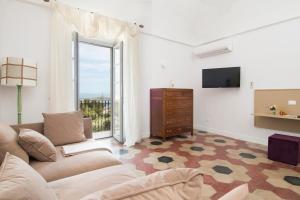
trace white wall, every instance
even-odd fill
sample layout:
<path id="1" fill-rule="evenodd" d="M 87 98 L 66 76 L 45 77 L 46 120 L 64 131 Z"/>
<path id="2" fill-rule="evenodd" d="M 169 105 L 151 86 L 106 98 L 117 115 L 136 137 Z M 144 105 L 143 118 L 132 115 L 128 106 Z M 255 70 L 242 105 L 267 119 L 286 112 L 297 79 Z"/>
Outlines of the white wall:
<path id="1" fill-rule="evenodd" d="M 145 136 L 149 135 L 149 89 L 156 87 L 169 87 L 172 81 L 178 88 L 194 88 L 194 119 L 196 128 L 200 128 L 227 135 L 261 143 L 265 143 L 268 136 L 275 131 L 254 128 L 252 115 L 253 109 L 253 90 L 249 88 L 250 81 L 254 81 L 256 88 L 300 88 L 299 73 L 300 61 L 297 57 L 300 51 L 300 24 L 298 20 L 260 30 L 233 38 L 234 44 L 234 52 L 229 54 L 201 60 L 192 58 L 192 48 L 187 46 L 155 38 L 145 35 L 141 35 L 140 42 L 141 81 L 140 88 L 140 108 L 142 115 L 142 131 Z M 0 32 L 0 57 L 9 56 L 22 56 L 35 59 L 38 63 L 38 88 L 24 88 L 23 93 L 23 122 L 34 122 L 42 120 L 41 113 L 48 111 L 49 83 L 48 73 L 49 67 L 50 12 L 47 8 L 31 5 L 14 0 L 0 0 L 0 29 L 5 30 Z M 158 9 L 158 0 L 150 2 L 146 0 L 133 7 L 127 9 L 117 17 L 126 19 L 146 21 L 150 19 L 150 28 L 155 32 L 173 39 L 186 40 L 185 37 L 197 37 L 196 32 L 188 31 L 192 26 L 183 24 L 183 19 L 177 24 L 173 21 L 168 24 L 168 19 L 172 19 L 173 15 L 180 15 L 184 19 L 186 16 L 185 12 L 191 5 L 175 11 L 168 11 L 169 15 L 159 22 L 160 13 L 165 9 Z M 240 89 L 201 89 L 201 68 L 220 67 L 226 67 L 242 66 L 242 85 Z M 16 123 L 16 89 L 0 87 L 0 121 Z M 106 15 L 118 15 L 112 3 L 104 9 Z M 216 35 L 212 28 L 206 34 L 216 37 L 229 33 L 222 29 L 222 35 Z M 210 5 L 213 1 L 216 5 L 216 0 L 210 1 L 204 0 L 200 2 Z M 192 15 L 186 18 L 191 21 L 195 17 L 193 9 Z M 167 9 L 166 1 L 162 1 L 163 8 Z M 202 31 L 207 31 L 205 25 Z M 220 27 L 227 27 L 221 23 Z M 146 8 L 149 3 L 151 8 Z M 233 3 L 238 1 L 232 0 Z M 165 66 L 164 70 L 161 65 Z"/>
<path id="2" fill-rule="evenodd" d="M 49 67 L 50 11 L 46 8 L 28 4 L 13 0 L 9 1 L 5 0 L 5 11 L 1 16 L 2 22 L 0 26 L 5 28 L 4 35 L 0 36 L 0 41 L 5 41 L 0 45 L 4 49 L 0 57 L 9 56 L 22 56 L 35 59 L 38 63 L 39 72 L 38 73 L 38 88 L 23 88 L 23 122 L 36 122 L 42 119 L 41 112 L 47 112 L 48 108 L 49 88 L 49 79 L 48 75 Z M 142 120 L 142 130 L 145 135 L 149 135 L 149 88 L 154 87 L 168 87 L 172 79 L 176 87 L 185 87 L 190 88 L 197 79 L 190 77 L 192 65 L 192 48 L 182 45 L 170 42 L 144 35 L 141 35 L 140 42 L 140 49 L 141 75 L 142 79 L 141 88 L 141 110 L 145 110 Z M 16 123 L 16 88 L 10 88 L 0 87 L 0 121 L 4 121 L 10 123 Z M 113 6 L 109 4 L 105 14 L 109 15 L 108 10 L 111 10 Z M 161 70 L 161 64 L 167 65 L 165 70 Z M 140 19 L 139 13 L 134 11 L 137 18 Z M 15 31 L 20 28 L 27 31 Z M 124 12 L 120 17 L 126 18 Z M 12 10 L 19 14 L 15 15 Z M 114 15 L 113 11 L 110 15 Z M 136 17 L 131 16 L 132 19 Z"/>
<path id="3" fill-rule="evenodd" d="M 144 35 L 142 35 L 140 39 L 140 64 L 141 68 L 140 75 L 140 108 L 142 115 L 142 132 L 145 137 L 148 137 L 150 133 L 150 128 L 149 124 L 150 120 L 149 115 L 150 117 L 150 88 L 167 88 L 174 84 L 174 87 L 181 88 L 196 88 L 197 85 L 200 85 L 200 74 L 193 73 L 196 69 L 192 59 L 192 48 L 186 46 L 163 40 L 157 39 Z"/>
<path id="4" fill-rule="evenodd" d="M 230 35 L 248 30 L 294 17 L 299 16 L 300 4 L 299 0 L 259 0 L 228 0 L 224 1 L 216 0 L 200 0 L 198 3 L 198 19 L 194 22 L 196 38 L 196 44 L 199 44 L 210 41 Z"/>
<path id="5" fill-rule="evenodd" d="M 23 88 L 23 122 L 36 122 L 42 119 L 41 113 L 48 111 L 49 83 L 48 71 L 49 67 L 49 48 L 50 44 L 49 40 L 50 36 L 50 12 L 48 9 L 16 1 L 11 1 L 3 0 L 1 7 L 1 23 L 0 27 L 5 31 L 1 31 L 0 41 L 1 45 L 0 58 L 8 56 L 17 57 L 22 57 L 31 59 L 37 61 L 38 67 L 38 86 L 35 88 Z M 17 94 L 16 87 L 8 87 L 0 86 L 0 121 L 4 121 L 10 123 L 16 123 L 17 114 L 16 109 L 17 102 L 16 98 Z"/>
<path id="6" fill-rule="evenodd" d="M 3 119 L 3 115 L 2 117 L 3 114 L 2 109 L 3 111 L 2 100 L 3 102 L 2 97 L 1 93 L 2 95 L 3 93 L 2 88 L 0 87 L 0 120 Z M 4 43 L 1 41 L 3 41 L 2 37 L 4 30 L 3 32 L 3 28 L 4 27 L 0 26 L 0 57 L 2 54 L 2 49 L 3 49 L 1 44 Z M 3 13 L 4 11 L 4 0 L 0 0 L 0 13 Z M 0 24 L 4 23 L 3 22 L 3 18 L 1 16 L 0 18 Z"/>
<path id="7" fill-rule="evenodd" d="M 300 81 L 299 77 L 300 71 L 300 62 L 299 58 L 300 46 L 300 20 L 297 20 L 274 26 L 239 36 L 233 38 L 234 51 L 231 53 L 204 59 L 199 59 L 195 62 L 198 67 L 199 80 L 201 78 L 201 70 L 205 68 L 224 67 L 241 66 L 241 88 L 235 89 L 201 89 L 196 98 L 199 103 L 199 107 L 196 111 L 199 120 L 195 122 L 197 127 L 206 130 L 260 143 L 266 144 L 269 135 L 279 131 L 255 128 L 252 114 L 253 110 L 254 90 L 250 88 L 250 82 L 254 81 L 254 89 L 279 89 L 300 88 Z"/>

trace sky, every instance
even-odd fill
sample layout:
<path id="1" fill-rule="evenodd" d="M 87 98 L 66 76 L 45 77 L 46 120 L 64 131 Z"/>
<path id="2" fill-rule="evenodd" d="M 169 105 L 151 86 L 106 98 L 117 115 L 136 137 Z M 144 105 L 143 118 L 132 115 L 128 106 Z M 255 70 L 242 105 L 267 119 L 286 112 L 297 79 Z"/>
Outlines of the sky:
<path id="1" fill-rule="evenodd" d="M 107 97 L 111 96 L 110 95 L 110 48 L 101 47 L 85 43 L 79 43 L 79 77 L 80 83 L 79 81 L 80 98 L 93 98 L 102 96 Z"/>

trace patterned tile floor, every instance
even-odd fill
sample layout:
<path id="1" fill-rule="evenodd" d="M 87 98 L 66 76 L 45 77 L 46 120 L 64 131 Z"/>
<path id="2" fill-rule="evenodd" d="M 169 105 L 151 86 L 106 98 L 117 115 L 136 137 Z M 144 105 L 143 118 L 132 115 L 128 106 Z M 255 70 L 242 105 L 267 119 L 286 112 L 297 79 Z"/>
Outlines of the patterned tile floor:
<path id="1" fill-rule="evenodd" d="M 164 142 L 159 139 L 148 139 L 130 148 L 125 148 L 115 144 L 113 148 L 114 153 L 119 156 L 122 161 L 127 164 L 141 174 L 149 174 L 156 171 L 179 167 L 188 167 L 200 169 L 204 175 L 204 199 L 217 199 L 227 192 L 239 185 L 248 182 L 251 193 L 247 200 L 277 200 L 281 199 L 294 200 L 300 200 L 300 165 L 294 166 L 268 160 L 266 156 L 266 147 L 261 145 L 246 142 L 213 134 L 196 131 L 194 136 L 186 135 L 171 138 Z"/>

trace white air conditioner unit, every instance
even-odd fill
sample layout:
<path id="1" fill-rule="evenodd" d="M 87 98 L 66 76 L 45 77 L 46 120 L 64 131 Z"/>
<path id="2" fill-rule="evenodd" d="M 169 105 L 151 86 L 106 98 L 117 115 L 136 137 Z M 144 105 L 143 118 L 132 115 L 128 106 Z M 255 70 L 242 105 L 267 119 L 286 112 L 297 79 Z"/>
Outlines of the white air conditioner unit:
<path id="1" fill-rule="evenodd" d="M 233 51 L 233 45 L 231 40 L 225 40 L 227 41 L 223 41 L 211 43 L 206 45 L 202 46 L 199 47 L 194 50 L 194 55 L 200 58 L 202 58 L 214 56 L 231 52 Z"/>

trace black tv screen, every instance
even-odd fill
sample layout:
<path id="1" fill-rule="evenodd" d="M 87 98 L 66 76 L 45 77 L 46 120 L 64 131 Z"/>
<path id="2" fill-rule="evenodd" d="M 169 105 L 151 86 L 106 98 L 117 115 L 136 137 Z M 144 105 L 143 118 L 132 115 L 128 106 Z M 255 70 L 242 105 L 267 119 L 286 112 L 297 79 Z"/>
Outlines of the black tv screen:
<path id="1" fill-rule="evenodd" d="M 240 87 L 240 67 L 231 67 L 229 68 L 223 68 L 203 69 L 202 72 L 202 88 L 225 88 L 236 87 Z"/>

